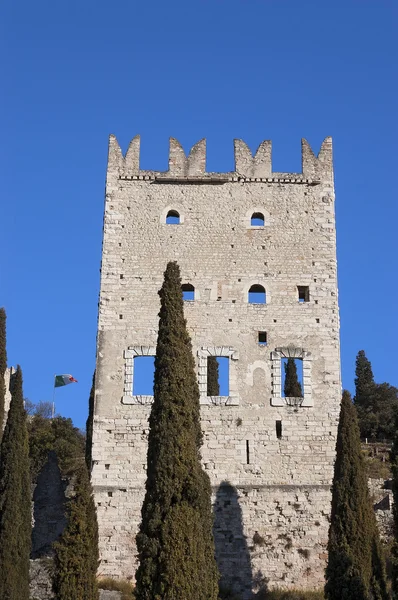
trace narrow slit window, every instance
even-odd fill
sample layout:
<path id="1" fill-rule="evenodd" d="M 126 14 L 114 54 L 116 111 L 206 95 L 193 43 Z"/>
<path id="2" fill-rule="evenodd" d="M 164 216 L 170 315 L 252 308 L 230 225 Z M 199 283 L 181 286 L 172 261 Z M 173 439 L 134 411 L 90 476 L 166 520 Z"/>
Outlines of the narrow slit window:
<path id="1" fill-rule="evenodd" d="M 265 304 L 266 302 L 266 293 L 265 288 L 261 285 L 255 284 L 250 287 L 248 294 L 248 301 L 249 303 L 260 304 Z"/>
<path id="2" fill-rule="evenodd" d="M 261 331 L 259 331 L 258 334 L 258 344 L 262 346 L 266 346 L 267 344 L 267 332 Z"/>
<path id="3" fill-rule="evenodd" d="M 209 356 L 207 360 L 207 396 L 229 396 L 229 357 L 223 357 Z"/>
<path id="4" fill-rule="evenodd" d="M 303 363 L 302 359 L 288 357 L 290 358 L 283 358 L 281 366 L 282 376 L 282 397 L 288 398 L 292 397 L 296 398 L 303 397 Z"/>
<path id="5" fill-rule="evenodd" d="M 246 463 L 249 464 L 250 464 L 250 449 L 249 440 L 246 440 Z"/>
<path id="6" fill-rule="evenodd" d="M 282 437 L 282 422 L 281 420 L 277 420 L 276 423 L 276 433 L 277 439 L 281 439 Z"/>
<path id="7" fill-rule="evenodd" d="M 180 215 L 177 211 L 173 210 L 171 210 L 167 213 L 166 220 L 166 224 L 180 224 Z"/>
<path id="8" fill-rule="evenodd" d="M 154 366 L 155 356 L 136 356 L 134 359 L 133 382 L 133 395 L 153 395 L 154 381 Z"/>
<path id="9" fill-rule="evenodd" d="M 195 297 L 195 289 L 193 285 L 191 284 L 183 284 L 182 287 L 183 300 L 186 301 L 194 301 Z"/>
<path id="10" fill-rule="evenodd" d="M 309 286 L 297 286 L 298 292 L 298 298 L 300 303 L 304 303 L 309 302 Z"/>
<path id="11" fill-rule="evenodd" d="M 264 226 L 265 222 L 264 216 L 262 213 L 258 212 L 254 213 L 253 213 L 251 217 L 251 226 L 255 226 L 259 227 Z"/>

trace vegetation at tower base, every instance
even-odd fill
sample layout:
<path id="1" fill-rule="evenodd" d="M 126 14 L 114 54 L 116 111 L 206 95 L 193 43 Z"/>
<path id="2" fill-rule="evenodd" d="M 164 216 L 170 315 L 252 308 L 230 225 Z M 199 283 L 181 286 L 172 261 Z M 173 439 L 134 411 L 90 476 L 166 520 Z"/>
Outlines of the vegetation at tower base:
<path id="1" fill-rule="evenodd" d="M 209 478 L 202 468 L 200 460 L 200 448 L 202 441 L 200 421 L 199 392 L 191 343 L 183 313 L 183 305 L 179 267 L 174 261 L 167 265 L 160 294 L 161 304 L 158 337 L 155 362 L 154 398 L 149 423 L 146 494 L 142 510 L 142 520 L 137 538 L 139 566 L 136 576 L 137 580 L 136 594 L 137 600 L 216 600 L 218 596 L 218 575 L 212 531 L 211 490 Z"/>
<path id="2" fill-rule="evenodd" d="M 303 396 L 301 384 L 298 380 L 297 369 L 296 364 L 294 358 L 289 357 L 284 365 L 285 372 L 284 393 L 285 397 L 301 397 Z"/>
<path id="3" fill-rule="evenodd" d="M 89 472 L 91 471 L 92 455 L 92 439 L 93 429 L 94 407 L 95 381 L 95 371 L 94 371 L 90 393 L 89 400 L 89 408 L 88 417 L 86 421 L 86 436 L 85 453 L 85 457 L 87 468 Z"/>
<path id="4" fill-rule="evenodd" d="M 207 362 L 207 396 L 219 396 L 220 391 L 219 386 L 219 367 L 217 359 L 215 356 L 209 356 Z"/>
<path id="5" fill-rule="evenodd" d="M 28 421 L 29 449 L 31 479 L 34 484 L 37 476 L 46 462 L 49 450 L 54 450 L 57 456 L 62 476 L 71 476 L 80 468 L 84 461 L 85 442 L 83 434 L 73 424 L 72 419 L 58 416 L 53 419 L 44 417 L 39 413 L 32 416 Z"/>
<path id="6" fill-rule="evenodd" d="M 394 500 L 393 508 L 394 526 L 394 538 L 391 555 L 391 570 L 392 588 L 394 596 L 394 599 L 398 599 L 398 414 L 395 421 L 396 425 L 396 433 L 390 456 L 392 471 L 392 488 Z"/>
<path id="7" fill-rule="evenodd" d="M 4 308 L 0 308 L 0 440 L 1 438 L 3 429 L 5 406 L 5 396 L 6 390 L 4 377 L 7 366 L 6 341 L 6 314 Z"/>
<path id="8" fill-rule="evenodd" d="M 96 576 L 98 565 L 98 533 L 96 513 L 92 490 L 86 465 L 84 464 L 76 475 L 75 495 L 69 502 L 67 511 L 68 515 L 68 523 L 59 541 L 54 544 L 54 572 L 53 587 L 57 600 L 98 600 L 98 592 Z"/>
<path id="9" fill-rule="evenodd" d="M 12 382 L 12 394 L 8 417 L 1 445 L 0 472 L 0 598 L 6 600 L 29 600 L 29 558 L 31 546 L 31 494 L 29 468 L 29 454 L 28 437 L 26 423 L 26 415 L 23 404 L 22 377 L 21 368 L 18 366 Z"/>
<path id="10" fill-rule="evenodd" d="M 375 383 L 371 363 L 367 358 L 364 351 L 360 350 L 357 355 L 356 362 L 355 394 L 354 401 L 358 414 L 361 437 L 378 440 L 385 439 L 393 439 L 395 432 L 395 418 L 398 411 L 398 389 L 386 383 Z"/>
<path id="11" fill-rule="evenodd" d="M 332 493 L 331 521 L 328 545 L 328 562 L 326 573 L 325 595 L 328 600 L 388 600 L 386 581 L 376 521 L 367 486 L 367 475 L 361 449 L 357 415 L 349 393 L 344 391 L 342 399 L 336 446 L 336 457 Z"/>

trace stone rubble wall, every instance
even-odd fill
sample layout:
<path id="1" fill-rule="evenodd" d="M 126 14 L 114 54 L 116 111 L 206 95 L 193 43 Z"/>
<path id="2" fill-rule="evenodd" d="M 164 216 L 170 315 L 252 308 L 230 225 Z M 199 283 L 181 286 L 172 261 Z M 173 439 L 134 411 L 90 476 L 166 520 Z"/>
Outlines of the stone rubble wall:
<path id="1" fill-rule="evenodd" d="M 195 301 L 185 303 L 185 314 L 196 360 L 201 393 L 201 411 L 204 440 L 202 456 L 214 490 L 216 539 L 229 539 L 228 559 L 218 542 L 218 558 L 222 563 L 223 579 L 249 596 L 258 574 L 269 580 L 269 586 L 318 587 L 323 576 L 330 504 L 330 493 L 341 392 L 333 178 L 331 140 L 327 137 L 317 158 L 304 140 L 303 145 L 303 173 L 272 173 L 269 142 L 263 142 L 254 158 L 243 141 L 235 141 L 235 172 L 219 174 L 205 172 L 205 141 L 197 143 L 187 157 L 176 139 L 170 142 L 169 172 L 142 171 L 139 167 L 139 138 L 134 138 L 124 158 L 115 139 L 111 137 L 107 179 L 99 309 L 92 477 L 99 519 L 101 562 L 98 574 L 116 577 L 133 577 L 136 564 L 135 535 L 139 524 L 146 476 L 146 449 L 151 396 L 132 396 L 134 355 L 151 354 L 156 346 L 160 290 L 167 261 L 176 260 L 180 265 L 183 282 L 195 286 Z M 305 401 L 300 408 L 289 407 L 281 396 L 281 366 L 277 360 L 288 353 L 305 358 Z M 206 397 L 206 352 L 229 357 L 230 396 L 211 398 Z M 241 512 L 241 529 L 234 526 L 229 534 L 218 529 L 217 513 L 222 520 L 223 493 L 229 483 L 236 492 L 236 510 Z M 265 286 L 267 305 L 247 303 L 248 291 L 253 283 Z M 236 569 L 242 539 L 247 547 L 247 565 L 251 578 Z M 251 227 L 250 215 L 261 211 L 266 224 L 262 227 Z M 178 211 L 181 225 L 165 225 L 168 210 Z M 309 286 L 309 302 L 299 303 L 297 286 Z M 258 345 L 258 331 L 267 331 L 268 345 Z M 282 436 L 278 438 L 276 424 L 281 421 Z"/>

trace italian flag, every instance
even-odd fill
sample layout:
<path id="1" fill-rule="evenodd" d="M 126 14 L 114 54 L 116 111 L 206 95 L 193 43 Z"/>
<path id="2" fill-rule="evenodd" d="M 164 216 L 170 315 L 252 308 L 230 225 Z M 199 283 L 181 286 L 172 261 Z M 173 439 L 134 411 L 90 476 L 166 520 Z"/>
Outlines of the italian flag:
<path id="1" fill-rule="evenodd" d="M 64 374 L 60 375 L 55 375 L 55 381 L 54 386 L 55 388 L 67 385 L 76 382 L 77 384 L 77 380 L 73 378 L 73 376 L 69 374 Z"/>

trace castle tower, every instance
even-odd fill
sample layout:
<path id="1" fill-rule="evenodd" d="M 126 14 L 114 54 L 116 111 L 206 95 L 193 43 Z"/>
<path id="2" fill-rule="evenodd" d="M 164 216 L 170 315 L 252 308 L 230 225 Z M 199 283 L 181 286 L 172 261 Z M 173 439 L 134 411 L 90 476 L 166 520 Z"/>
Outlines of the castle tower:
<path id="1" fill-rule="evenodd" d="M 141 517 L 145 481 L 147 432 L 152 396 L 135 388 L 143 357 L 154 356 L 157 336 L 159 296 L 167 261 L 178 261 L 186 291 L 185 313 L 196 359 L 201 399 L 201 415 L 204 434 L 203 463 L 213 484 L 217 557 L 224 582 L 249 599 L 251 582 L 268 580 L 269 586 L 314 588 L 323 584 L 338 414 L 341 395 L 332 143 L 327 137 L 316 158 L 305 139 L 302 144 L 302 173 L 272 173 L 270 141 L 263 142 L 254 157 L 244 142 L 235 140 L 235 172 L 207 174 L 205 139 L 195 145 L 187 157 L 177 140 L 170 139 L 169 171 L 159 172 L 139 170 L 139 137 L 134 137 L 124 158 L 115 137 L 110 138 L 107 177 L 98 330 L 92 478 L 98 513 L 101 559 L 99 574 L 122 577 L 133 577 L 136 565 L 135 536 Z M 207 396 L 207 357 L 223 358 L 228 381 L 217 396 Z M 302 395 L 285 398 L 283 382 L 284 364 L 293 357 L 301 375 Z"/>

